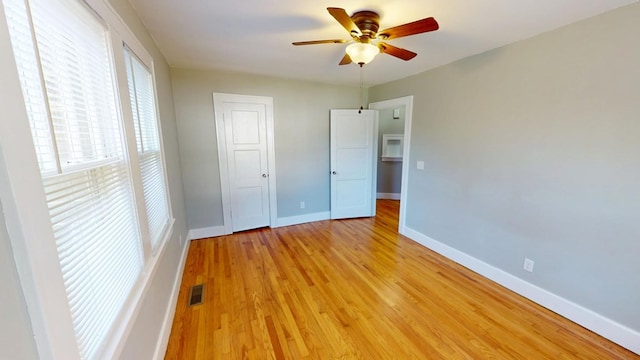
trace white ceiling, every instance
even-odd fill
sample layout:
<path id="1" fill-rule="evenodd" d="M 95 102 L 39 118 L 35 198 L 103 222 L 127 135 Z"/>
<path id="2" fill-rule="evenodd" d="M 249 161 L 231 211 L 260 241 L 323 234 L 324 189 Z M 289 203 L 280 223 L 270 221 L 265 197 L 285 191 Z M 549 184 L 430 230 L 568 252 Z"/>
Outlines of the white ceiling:
<path id="1" fill-rule="evenodd" d="M 380 15 L 380 30 L 431 16 L 440 23 L 438 31 L 391 40 L 390 44 L 417 52 L 418 56 L 407 62 L 382 53 L 365 66 L 365 86 L 376 85 L 416 74 L 459 59 L 524 39 L 637 1 L 633 0 L 487 0 L 479 1 L 457 0 L 367 0 L 328 1 L 280 0 L 131 0 L 171 67 L 196 69 L 217 69 L 338 84 L 357 85 L 361 76 L 356 64 L 337 66 L 343 56 L 346 44 L 326 44 L 294 47 L 290 42 L 325 39 L 349 39 L 347 32 L 327 11 L 326 7 L 343 7 L 349 14 L 361 10 L 374 10 Z"/>

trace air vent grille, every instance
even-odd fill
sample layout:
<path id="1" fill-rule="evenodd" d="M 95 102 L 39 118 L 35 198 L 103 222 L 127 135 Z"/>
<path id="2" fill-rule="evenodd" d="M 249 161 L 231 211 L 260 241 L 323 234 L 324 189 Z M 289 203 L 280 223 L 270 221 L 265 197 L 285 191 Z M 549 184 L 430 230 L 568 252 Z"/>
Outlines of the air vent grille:
<path id="1" fill-rule="evenodd" d="M 199 284 L 191 287 L 189 295 L 189 301 L 188 306 L 193 306 L 202 304 L 204 300 L 204 284 Z"/>

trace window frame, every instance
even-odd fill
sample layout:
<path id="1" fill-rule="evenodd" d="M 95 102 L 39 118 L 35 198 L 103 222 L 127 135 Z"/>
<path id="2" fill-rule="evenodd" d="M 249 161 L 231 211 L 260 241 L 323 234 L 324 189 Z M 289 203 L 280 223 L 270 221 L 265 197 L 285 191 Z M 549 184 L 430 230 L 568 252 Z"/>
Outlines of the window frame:
<path id="1" fill-rule="evenodd" d="M 0 6 L 0 51 L 10 56 L 0 57 L 0 73 L 6 81 L 0 89 L 0 95 L 7 101 L 5 110 L 8 121 L 0 121 L 0 198 L 19 276 L 23 289 L 39 356 L 43 359 L 80 359 L 61 271 L 41 175 L 35 151 L 19 78 L 8 30 L 4 6 Z M 142 301 L 148 291 L 170 239 L 174 237 L 174 224 L 165 155 L 153 57 L 148 53 L 116 12 L 106 0 L 84 0 L 85 4 L 107 24 L 116 90 L 117 109 L 122 119 L 126 142 L 126 152 L 129 163 L 135 197 L 135 205 L 140 225 L 144 262 L 142 274 L 138 280 L 98 356 L 106 358 L 117 358 L 122 350 L 142 305 Z M 160 150 L 168 209 L 169 221 L 155 252 L 151 248 L 150 240 L 146 224 L 146 216 L 133 123 L 128 91 L 124 49 L 123 44 L 127 46 L 151 72 L 160 145 Z"/>
<path id="2" fill-rule="evenodd" d="M 164 197 L 166 202 L 168 219 L 161 233 L 165 233 L 173 218 L 170 201 L 170 197 L 168 185 L 168 178 L 166 172 L 166 164 L 164 152 L 164 145 L 162 137 L 162 130 L 159 111 L 155 77 L 152 58 L 145 52 L 146 59 L 140 56 L 124 40 L 119 49 L 122 53 L 124 60 L 124 70 L 127 88 L 129 91 L 128 82 L 128 74 L 126 69 L 127 53 L 129 51 L 129 56 L 134 57 L 144 66 L 151 76 L 151 89 L 153 92 L 153 101 L 156 125 L 158 134 L 158 150 L 153 150 L 154 154 L 159 154 L 165 191 Z M 144 186 L 143 176 L 140 165 L 141 161 L 140 157 L 140 153 L 144 154 L 148 152 L 144 148 L 144 144 L 142 151 L 138 150 L 136 131 L 135 127 L 136 123 L 131 105 L 130 92 L 122 93 L 121 101 L 127 101 L 128 111 L 127 115 L 133 131 L 131 137 L 135 140 L 135 147 L 129 148 L 131 152 L 135 151 L 138 164 L 134 169 L 137 173 L 139 181 L 139 185 Z M 148 233 L 150 241 L 151 253 L 155 255 L 166 240 L 161 238 L 154 243 L 153 235 Z M 145 207 L 144 189 L 141 188 L 142 196 L 142 209 L 145 213 L 146 224 L 150 224 L 146 217 L 148 214 Z M 147 225 L 147 231 L 151 230 Z"/>

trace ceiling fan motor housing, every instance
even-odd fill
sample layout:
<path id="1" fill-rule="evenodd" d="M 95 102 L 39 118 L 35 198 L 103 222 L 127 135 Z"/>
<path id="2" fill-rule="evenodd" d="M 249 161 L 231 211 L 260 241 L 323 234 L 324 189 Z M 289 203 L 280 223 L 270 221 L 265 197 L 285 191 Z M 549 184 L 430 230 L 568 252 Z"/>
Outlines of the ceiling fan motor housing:
<path id="1" fill-rule="evenodd" d="M 360 11 L 355 13 L 350 17 L 356 25 L 362 32 L 362 36 L 359 37 L 361 42 L 365 42 L 366 43 L 375 38 L 379 27 L 379 15 L 372 11 Z M 358 37 L 357 35 L 354 37 Z"/>

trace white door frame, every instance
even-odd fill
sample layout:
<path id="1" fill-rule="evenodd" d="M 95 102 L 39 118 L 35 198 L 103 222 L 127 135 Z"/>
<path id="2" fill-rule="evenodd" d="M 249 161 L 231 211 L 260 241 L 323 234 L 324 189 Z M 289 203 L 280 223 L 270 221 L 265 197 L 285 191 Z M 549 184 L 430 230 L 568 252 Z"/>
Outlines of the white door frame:
<path id="1" fill-rule="evenodd" d="M 233 233 L 231 217 L 231 205 L 230 188 L 228 168 L 224 118 L 223 109 L 224 111 L 223 103 L 230 102 L 260 104 L 265 105 L 266 113 L 266 125 L 268 168 L 270 227 L 276 227 L 277 221 L 276 169 L 275 162 L 274 131 L 273 102 L 273 97 L 243 95 L 220 93 L 213 93 L 215 120 L 221 190 L 222 203 L 223 209 L 223 219 L 224 235 Z"/>
<path id="2" fill-rule="evenodd" d="M 409 162 L 410 158 L 411 128 L 413 104 L 413 95 L 409 96 L 371 103 L 369 105 L 369 109 L 373 109 L 378 110 L 392 108 L 405 105 L 404 143 L 402 165 L 400 205 L 398 233 L 405 235 L 406 223 L 406 207 L 407 201 L 408 179 L 410 164 Z"/>

